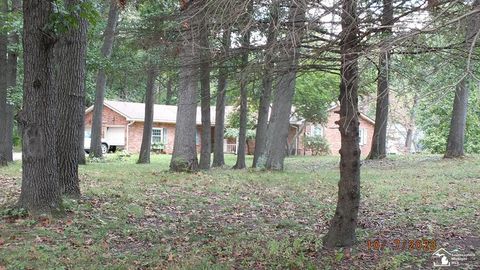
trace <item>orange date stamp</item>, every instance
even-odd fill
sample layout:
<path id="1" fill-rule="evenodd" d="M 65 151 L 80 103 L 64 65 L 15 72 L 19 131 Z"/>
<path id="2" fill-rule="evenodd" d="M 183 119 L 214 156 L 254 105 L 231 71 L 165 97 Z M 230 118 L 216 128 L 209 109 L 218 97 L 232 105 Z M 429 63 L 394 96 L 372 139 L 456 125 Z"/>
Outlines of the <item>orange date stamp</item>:
<path id="1" fill-rule="evenodd" d="M 437 244 L 436 240 L 432 239 L 391 239 L 387 240 L 377 239 L 370 239 L 366 241 L 368 251 L 380 251 L 385 249 L 389 249 L 399 251 L 409 251 L 413 252 L 414 251 L 433 252 L 437 250 Z"/>

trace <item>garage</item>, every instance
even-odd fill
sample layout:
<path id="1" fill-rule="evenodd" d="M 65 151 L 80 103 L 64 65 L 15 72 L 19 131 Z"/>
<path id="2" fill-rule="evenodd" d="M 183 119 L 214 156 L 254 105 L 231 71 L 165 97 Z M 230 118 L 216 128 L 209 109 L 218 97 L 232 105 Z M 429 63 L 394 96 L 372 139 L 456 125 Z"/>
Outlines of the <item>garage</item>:
<path id="1" fill-rule="evenodd" d="M 124 146 L 125 144 L 125 127 L 107 127 L 106 129 L 106 133 L 105 138 L 109 145 L 114 146 Z"/>

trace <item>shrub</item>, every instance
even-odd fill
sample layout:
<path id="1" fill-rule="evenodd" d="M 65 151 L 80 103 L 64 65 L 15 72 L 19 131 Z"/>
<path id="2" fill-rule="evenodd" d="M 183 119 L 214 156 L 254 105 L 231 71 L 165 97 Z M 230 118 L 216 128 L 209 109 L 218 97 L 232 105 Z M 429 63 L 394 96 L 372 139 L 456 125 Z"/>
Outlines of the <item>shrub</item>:
<path id="1" fill-rule="evenodd" d="M 314 156 L 319 155 L 326 155 L 330 154 L 330 152 L 329 145 L 327 141 L 323 136 L 318 135 L 316 136 L 309 136 L 305 138 L 305 146 L 306 150 L 310 150 Z"/>

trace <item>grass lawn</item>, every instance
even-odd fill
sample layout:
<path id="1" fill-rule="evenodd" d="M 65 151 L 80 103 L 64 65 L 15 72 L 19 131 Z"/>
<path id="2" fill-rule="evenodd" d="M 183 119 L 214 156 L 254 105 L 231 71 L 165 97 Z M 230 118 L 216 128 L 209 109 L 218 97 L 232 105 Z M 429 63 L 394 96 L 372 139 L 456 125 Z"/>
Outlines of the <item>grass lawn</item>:
<path id="1" fill-rule="evenodd" d="M 136 165 L 136 157 L 123 158 L 112 154 L 105 163 L 92 163 L 81 167 L 81 184 L 83 196 L 80 202 L 65 200 L 66 216 L 58 219 L 30 219 L 21 212 L 12 211 L 11 207 L 18 196 L 21 182 L 21 165 L 17 163 L 0 169 L 0 269 L 241 269 L 432 269 L 432 250 L 442 247 L 455 254 L 470 254 L 467 262 L 462 262 L 461 269 L 480 269 L 480 156 L 471 156 L 462 160 L 444 160 L 439 156 L 425 156 L 393 157 L 385 161 L 365 162 L 362 167 L 362 203 L 359 215 L 358 244 L 351 249 L 332 251 L 323 251 L 321 239 L 335 210 L 339 174 L 336 157 L 296 157 L 287 159 L 285 173 L 262 172 L 250 170 L 237 171 L 226 168 L 191 174 L 171 173 L 167 172 L 170 156 L 153 155 L 151 165 Z M 427 240 L 428 247 L 416 246 L 417 240 Z M 227 162 L 233 166 L 235 157 L 228 155 Z"/>

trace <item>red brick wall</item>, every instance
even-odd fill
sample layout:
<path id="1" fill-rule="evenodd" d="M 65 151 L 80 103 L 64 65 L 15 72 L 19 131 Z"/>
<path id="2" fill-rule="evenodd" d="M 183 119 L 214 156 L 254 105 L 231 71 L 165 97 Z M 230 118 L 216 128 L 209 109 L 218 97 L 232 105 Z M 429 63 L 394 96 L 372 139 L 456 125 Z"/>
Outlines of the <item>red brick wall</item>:
<path id="1" fill-rule="evenodd" d="M 128 139 L 128 152 L 137 153 L 140 151 L 142 140 L 143 134 L 144 122 L 136 122 L 129 126 L 128 131 L 129 134 Z M 167 128 L 167 141 L 165 149 L 166 153 L 170 154 L 173 152 L 173 148 L 175 132 L 175 124 L 159 123 L 154 123 L 153 128 Z"/>
<path id="2" fill-rule="evenodd" d="M 104 106 L 103 110 L 102 127 L 102 138 L 104 137 L 106 129 L 106 127 L 111 126 L 122 126 L 126 127 L 128 123 L 128 122 L 125 117 L 105 106 Z M 87 130 L 91 130 L 92 125 L 93 111 L 91 111 L 85 114 L 85 129 Z"/>
<path id="3" fill-rule="evenodd" d="M 334 123 L 339 120 L 339 114 L 334 113 L 335 109 L 330 111 L 329 111 L 327 123 L 324 126 L 323 132 L 324 136 L 329 144 L 331 153 L 333 155 L 339 155 L 339 151 L 341 147 L 341 136 L 338 127 L 338 125 Z M 366 156 L 370 151 L 374 129 L 374 125 L 370 122 L 361 117 L 359 118 L 360 124 L 360 128 L 365 129 L 366 133 L 366 143 L 360 146 L 362 156 Z M 308 124 L 306 128 L 307 133 L 312 128 L 313 124 Z M 305 155 L 311 155 L 311 151 L 305 151 Z"/>

